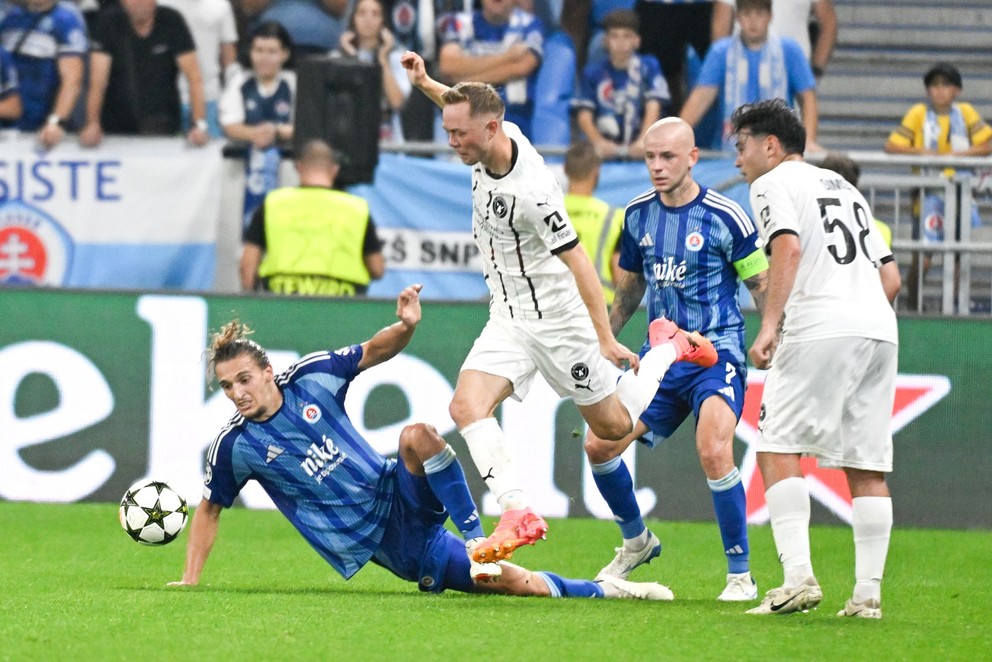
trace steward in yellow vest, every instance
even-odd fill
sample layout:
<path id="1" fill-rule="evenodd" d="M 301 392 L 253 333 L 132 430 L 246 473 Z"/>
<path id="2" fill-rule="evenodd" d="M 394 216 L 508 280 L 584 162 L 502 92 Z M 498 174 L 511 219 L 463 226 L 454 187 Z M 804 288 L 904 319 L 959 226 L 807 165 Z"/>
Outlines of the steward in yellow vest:
<path id="1" fill-rule="evenodd" d="M 590 195 L 567 193 L 564 197 L 565 208 L 582 245 L 593 264 L 599 277 L 607 304 L 612 304 L 614 297 L 614 264 L 624 219 L 624 209 L 616 208 L 601 200 Z"/>
<path id="2" fill-rule="evenodd" d="M 615 274 L 619 258 L 619 241 L 623 226 L 624 208 L 615 208 L 592 195 L 598 183 L 601 162 L 591 143 L 579 142 L 572 145 L 566 153 L 564 168 L 569 181 L 568 192 L 564 197 L 565 208 L 582 245 L 597 271 L 607 304 L 612 304 L 614 297 Z"/>
<path id="3" fill-rule="evenodd" d="M 365 294 L 370 280 L 382 278 L 385 268 L 380 242 L 370 215 L 367 201 L 357 196 L 331 188 L 338 169 L 329 146 L 319 139 L 304 146 L 297 164 L 302 186 L 280 188 L 269 193 L 256 211 L 246 233 L 241 268 L 243 290 L 252 290 L 259 286 L 273 293 L 318 296 L 353 296 Z"/>

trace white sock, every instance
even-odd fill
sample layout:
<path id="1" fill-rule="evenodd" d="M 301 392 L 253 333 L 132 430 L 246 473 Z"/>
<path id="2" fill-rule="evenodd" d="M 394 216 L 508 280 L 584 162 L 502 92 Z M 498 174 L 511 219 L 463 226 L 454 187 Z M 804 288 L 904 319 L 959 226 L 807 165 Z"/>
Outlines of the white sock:
<path id="1" fill-rule="evenodd" d="M 640 551 L 648 544 L 649 536 L 648 530 L 645 528 L 639 535 L 634 538 L 623 538 L 623 546 L 630 551 Z"/>
<path id="2" fill-rule="evenodd" d="M 803 477 L 792 477 L 780 481 L 766 490 L 765 496 L 777 551 L 784 570 L 784 586 L 792 588 L 799 585 L 807 578 L 813 576 L 811 561 L 809 536 L 810 502 L 808 490 Z"/>
<path id="3" fill-rule="evenodd" d="M 651 402 L 658 389 L 659 383 L 676 357 L 675 349 L 669 342 L 650 349 L 641 360 L 637 374 L 632 370 L 625 371 L 618 382 L 616 391 L 619 399 L 627 410 L 630 417 L 632 428 Z"/>
<path id="4" fill-rule="evenodd" d="M 852 598 L 857 602 L 863 602 L 869 599 L 880 600 L 880 589 L 886 561 L 893 521 L 892 502 L 891 497 L 875 497 L 868 496 L 853 498 L 853 534 L 855 546 L 855 574 L 856 582 Z"/>
<path id="5" fill-rule="evenodd" d="M 497 499 L 503 511 L 526 507 L 522 485 L 513 467 L 511 459 L 505 448 L 506 444 L 504 435 L 495 418 L 485 418 L 465 426 L 459 432 L 465 440 L 474 463 L 489 489 Z"/>

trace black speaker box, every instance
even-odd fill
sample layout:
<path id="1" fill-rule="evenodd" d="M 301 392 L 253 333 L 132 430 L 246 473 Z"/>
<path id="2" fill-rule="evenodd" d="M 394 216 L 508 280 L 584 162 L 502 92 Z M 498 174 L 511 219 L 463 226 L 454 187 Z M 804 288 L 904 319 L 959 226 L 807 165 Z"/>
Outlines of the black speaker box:
<path id="1" fill-rule="evenodd" d="M 378 160 L 379 131 L 382 115 L 381 107 L 382 73 L 378 65 L 345 58 L 321 56 L 304 58 L 297 66 L 297 95 L 295 115 L 294 142 L 297 153 L 308 140 L 319 138 L 328 142 L 335 151 L 341 167 L 335 183 L 337 189 L 360 183 L 371 183 Z"/>

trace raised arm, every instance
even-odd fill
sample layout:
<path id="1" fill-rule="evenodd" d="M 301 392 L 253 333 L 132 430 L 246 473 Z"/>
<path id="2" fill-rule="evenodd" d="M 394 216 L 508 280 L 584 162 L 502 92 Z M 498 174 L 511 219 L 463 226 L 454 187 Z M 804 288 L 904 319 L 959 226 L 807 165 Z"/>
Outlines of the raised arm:
<path id="1" fill-rule="evenodd" d="M 437 106 L 443 108 L 444 104 L 441 97 L 450 87 L 433 79 L 427 74 L 425 65 L 421 56 L 411 51 L 406 51 L 401 57 L 400 61 L 405 70 L 412 85 L 418 89 L 434 102 Z"/>
<path id="2" fill-rule="evenodd" d="M 195 510 L 190 527 L 187 548 L 186 566 L 181 582 L 171 582 L 170 585 L 195 585 L 199 583 L 202 570 L 210 553 L 217 534 L 222 506 L 203 499 Z"/>
<path id="3" fill-rule="evenodd" d="M 421 307 L 419 297 L 422 285 L 416 284 L 407 287 L 401 292 L 397 300 L 396 316 L 400 320 L 379 331 L 369 340 L 362 344 L 363 356 L 358 365 L 359 369 L 363 370 L 387 361 L 399 353 L 407 346 L 421 318 Z"/>

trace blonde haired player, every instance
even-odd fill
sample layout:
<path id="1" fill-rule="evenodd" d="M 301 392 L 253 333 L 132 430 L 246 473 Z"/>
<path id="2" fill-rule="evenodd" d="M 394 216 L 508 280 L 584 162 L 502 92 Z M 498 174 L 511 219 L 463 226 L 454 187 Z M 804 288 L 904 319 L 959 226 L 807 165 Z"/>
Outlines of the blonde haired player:
<path id="1" fill-rule="evenodd" d="M 668 320 L 657 320 L 651 329 L 652 349 L 641 359 L 617 341 L 611 331 L 599 279 L 568 218 L 559 184 L 535 149 L 512 122 L 503 122 L 504 106 L 496 91 L 488 84 L 468 82 L 449 87 L 428 77 L 421 56 L 407 51 L 401 60 L 412 83 L 440 107 L 448 142 L 462 162 L 472 167 L 473 234 L 483 257 L 484 273 L 490 292 L 490 318 L 462 366 L 449 410 L 487 486 L 498 500 L 503 514 L 493 534 L 487 539 L 469 541 L 467 547 L 477 563 L 509 558 L 515 549 L 543 538 L 548 526 L 528 505 L 493 412 L 507 397 L 522 399 L 539 371 L 559 395 L 572 397 L 590 428 L 601 438 L 618 440 L 627 435 L 652 398 L 664 373 L 675 360 L 686 360 L 713 365 L 717 353 L 710 342 L 697 334 L 686 334 Z M 617 382 L 617 367 L 626 362 L 640 370 L 626 372 Z"/>

